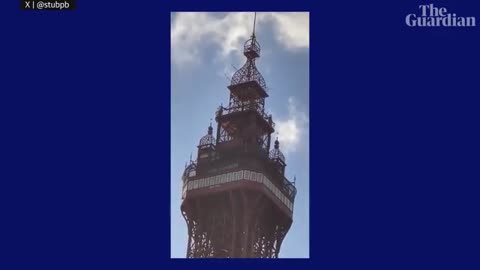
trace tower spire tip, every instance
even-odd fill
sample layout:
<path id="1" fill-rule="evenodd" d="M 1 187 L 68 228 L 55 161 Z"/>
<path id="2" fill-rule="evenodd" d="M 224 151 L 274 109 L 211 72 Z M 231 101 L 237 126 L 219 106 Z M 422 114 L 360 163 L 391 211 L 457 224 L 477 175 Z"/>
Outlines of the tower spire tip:
<path id="1" fill-rule="evenodd" d="M 253 28 L 252 37 L 255 37 L 255 33 L 256 21 L 256 12 L 254 12 L 254 19 Z"/>

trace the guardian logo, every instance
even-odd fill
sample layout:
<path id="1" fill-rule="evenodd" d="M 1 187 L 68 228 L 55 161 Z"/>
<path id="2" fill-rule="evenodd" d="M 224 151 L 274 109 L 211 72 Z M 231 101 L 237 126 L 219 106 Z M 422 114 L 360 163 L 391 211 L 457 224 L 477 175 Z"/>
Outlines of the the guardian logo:
<path id="1" fill-rule="evenodd" d="M 432 4 L 427 5 L 419 5 L 420 14 L 408 14 L 405 19 L 407 26 L 412 27 L 476 27 L 476 17 L 466 17 L 458 16 L 454 13 L 449 13 L 445 7 L 440 8 L 436 7 Z"/>

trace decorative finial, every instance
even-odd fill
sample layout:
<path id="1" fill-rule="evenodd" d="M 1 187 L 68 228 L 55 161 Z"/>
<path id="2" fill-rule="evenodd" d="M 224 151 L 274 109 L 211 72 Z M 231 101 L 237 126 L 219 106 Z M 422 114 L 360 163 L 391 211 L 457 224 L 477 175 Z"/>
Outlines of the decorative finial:
<path id="1" fill-rule="evenodd" d="M 275 141 L 274 147 L 275 149 L 279 149 L 279 145 L 278 136 Z"/>
<path id="2" fill-rule="evenodd" d="M 190 162 L 192 162 L 192 153 L 191 151 L 190 158 Z"/>
<path id="3" fill-rule="evenodd" d="M 296 182 L 296 174 L 294 177 L 293 183 L 295 186 Z"/>
<path id="4" fill-rule="evenodd" d="M 208 128 L 208 135 L 212 135 L 213 134 L 212 119 L 210 119 L 210 124 Z"/>

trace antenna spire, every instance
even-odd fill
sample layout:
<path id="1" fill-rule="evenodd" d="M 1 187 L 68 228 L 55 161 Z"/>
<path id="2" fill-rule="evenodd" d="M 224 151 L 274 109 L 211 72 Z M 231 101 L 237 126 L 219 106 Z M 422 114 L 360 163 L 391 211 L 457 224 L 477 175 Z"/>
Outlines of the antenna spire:
<path id="1" fill-rule="evenodd" d="M 254 22 L 253 27 L 252 38 L 256 37 L 255 36 L 255 32 L 256 20 L 256 12 L 254 12 Z"/>
<path id="2" fill-rule="evenodd" d="M 238 70 L 234 67 L 236 70 L 231 80 L 231 86 L 232 86 L 247 82 L 256 81 L 265 92 L 267 89 L 266 84 L 263 77 L 257 69 L 255 65 L 255 59 L 260 57 L 260 45 L 256 39 L 255 31 L 256 27 L 256 11 L 254 14 L 253 30 L 252 33 L 251 38 L 247 40 L 244 44 L 244 49 L 243 54 L 247 57 L 247 62 Z"/>

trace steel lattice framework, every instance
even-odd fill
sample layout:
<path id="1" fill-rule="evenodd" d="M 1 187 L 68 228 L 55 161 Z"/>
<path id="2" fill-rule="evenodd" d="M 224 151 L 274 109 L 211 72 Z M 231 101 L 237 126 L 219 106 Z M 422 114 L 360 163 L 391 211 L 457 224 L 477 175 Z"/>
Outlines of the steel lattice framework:
<path id="1" fill-rule="evenodd" d="M 234 85 L 242 83 L 251 81 L 255 81 L 262 87 L 266 90 L 267 89 L 265 81 L 263 77 L 256 67 L 255 62 L 255 58 L 252 58 L 249 52 L 256 52 L 258 55 L 260 51 L 260 47 L 255 45 L 256 40 L 249 40 L 246 44 L 244 51 L 244 53 L 247 57 L 247 62 L 238 70 L 234 74 L 231 80 L 231 84 Z M 247 44 L 252 44 L 248 47 Z"/>
<path id="2" fill-rule="evenodd" d="M 188 237 L 187 258 L 277 258 L 283 241 L 292 223 L 293 207 L 297 188 L 284 176 L 286 163 L 277 139 L 274 147 L 270 152 L 271 134 L 275 131 L 272 116 L 265 113 L 266 83 L 255 65 L 255 59 L 260 56 L 260 45 L 255 38 L 255 25 L 253 34 L 244 46 L 244 54 L 247 59 L 243 67 L 234 73 L 229 87 L 230 93 L 230 101 L 228 107 L 220 106 L 216 113 L 217 133 L 215 139 L 212 126 L 208 127 L 208 133 L 199 142 L 197 159 L 190 162 L 186 167 L 182 178 L 183 182 L 181 210 L 188 226 Z"/>
<path id="3" fill-rule="evenodd" d="M 278 215 L 276 207 L 268 201 L 266 197 L 259 193 L 238 190 L 226 192 L 200 200 L 190 201 L 185 205 L 184 215 L 189 231 L 189 237 L 187 251 L 187 258 L 277 258 L 281 244 L 290 226 L 288 220 L 280 221 L 276 219 Z"/>

